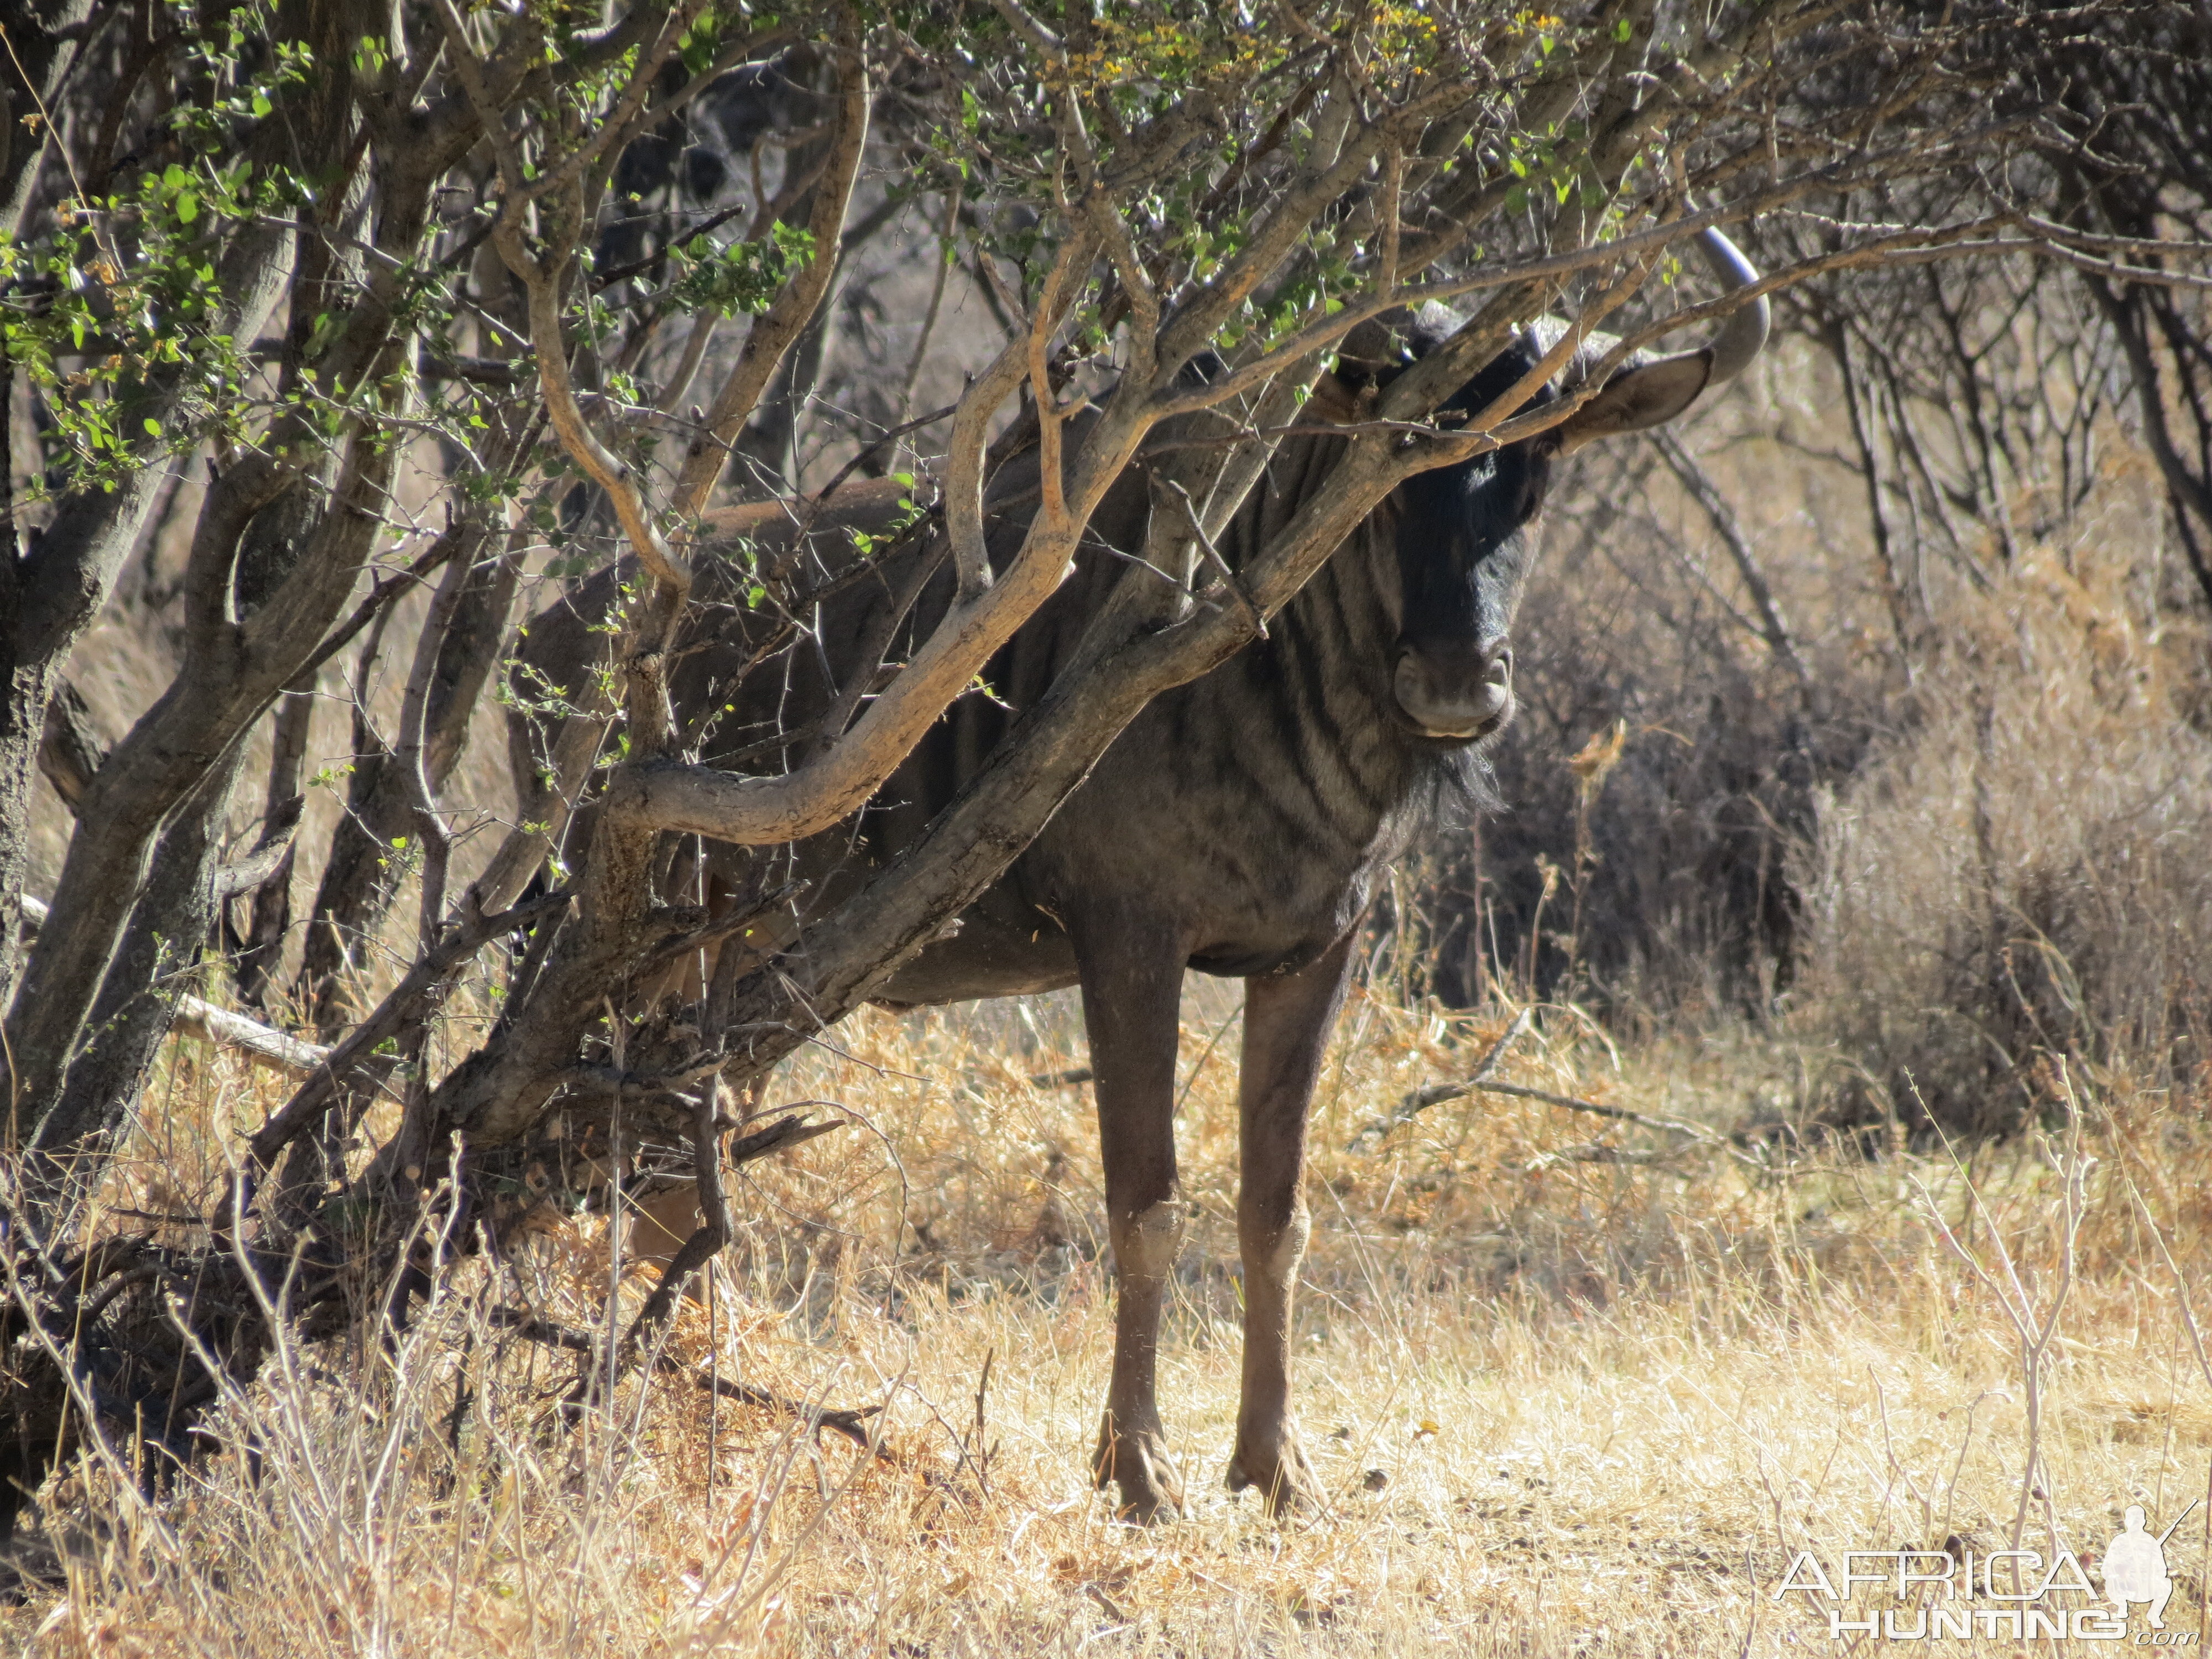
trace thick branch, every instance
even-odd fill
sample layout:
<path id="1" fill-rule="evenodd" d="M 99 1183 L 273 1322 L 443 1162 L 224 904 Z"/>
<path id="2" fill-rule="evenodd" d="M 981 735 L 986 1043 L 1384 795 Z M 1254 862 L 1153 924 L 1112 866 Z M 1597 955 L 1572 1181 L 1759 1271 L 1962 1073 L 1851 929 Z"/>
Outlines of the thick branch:
<path id="1" fill-rule="evenodd" d="M 104 762 L 107 752 L 82 696 L 69 680 L 61 680 L 46 708 L 39 757 L 40 769 L 72 812 Z"/>

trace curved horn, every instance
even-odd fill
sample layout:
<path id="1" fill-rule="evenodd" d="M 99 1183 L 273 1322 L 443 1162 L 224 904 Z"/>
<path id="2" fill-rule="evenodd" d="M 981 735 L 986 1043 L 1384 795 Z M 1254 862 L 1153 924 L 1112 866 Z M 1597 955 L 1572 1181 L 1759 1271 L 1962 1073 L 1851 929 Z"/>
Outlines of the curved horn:
<path id="1" fill-rule="evenodd" d="M 1735 378 L 1758 356 L 1766 342 L 1771 327 L 1771 307 L 1763 295 L 1737 309 L 1707 349 L 1711 354 L 1711 366 L 1706 383 L 1708 388 Z M 1759 283 L 1760 275 L 1730 240 L 1716 228 L 1708 228 L 1698 234 L 1698 245 L 1705 259 L 1725 290 L 1733 291 Z"/>

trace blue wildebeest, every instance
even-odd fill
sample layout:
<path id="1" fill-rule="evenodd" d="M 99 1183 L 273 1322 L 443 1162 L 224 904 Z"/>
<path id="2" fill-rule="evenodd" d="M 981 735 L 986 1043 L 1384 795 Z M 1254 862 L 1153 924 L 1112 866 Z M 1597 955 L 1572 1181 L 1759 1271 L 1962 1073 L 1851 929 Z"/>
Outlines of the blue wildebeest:
<path id="1" fill-rule="evenodd" d="M 1163 1295 L 1185 1230 L 1172 1127 L 1180 989 L 1187 969 L 1244 979 L 1238 1227 L 1246 1302 L 1242 1399 L 1229 1486 L 1259 1488 L 1277 1511 L 1314 1496 L 1287 1412 L 1291 1300 L 1310 1225 L 1302 1189 L 1310 1098 L 1347 981 L 1357 927 L 1378 877 L 1443 810 L 1480 799 L 1483 744 L 1513 713 L 1510 635 L 1547 483 L 1559 457 L 1589 440 L 1662 424 L 1743 368 L 1765 343 L 1766 306 L 1743 305 L 1708 347 L 1626 365 L 1563 423 L 1540 435 L 1411 477 L 1362 525 L 1256 640 L 1219 667 L 1151 702 L 993 889 L 896 973 L 880 1000 L 903 1007 L 1080 987 L 1092 1061 L 1118 1295 L 1113 1371 L 1093 1468 L 1133 1518 L 1170 1516 L 1182 1498 L 1155 1401 L 1156 1352 Z M 826 725 L 841 727 L 878 665 L 941 614 L 953 578 L 926 526 L 825 601 L 804 630 L 779 642 L 766 617 L 727 602 L 698 618 L 670 688 L 707 762 L 747 769 L 799 758 Z M 1064 663 L 1127 563 L 1094 550 L 985 672 L 994 693 L 957 701 L 853 825 L 796 848 L 739 853 L 712 868 L 732 894 L 806 874 L 824 904 L 915 840 Z M 1231 567 L 1257 552 L 1327 477 L 1341 439 L 1291 436 L 1218 545 Z M 765 562 L 825 557 L 815 545 L 894 521 L 896 489 L 860 485 L 832 496 L 799 546 L 781 506 L 739 509 L 723 520 Z M 522 654 L 547 681 L 562 683 L 592 655 L 589 621 L 614 602 L 611 573 L 532 622 Z M 1093 542 L 1124 552 L 1143 546 L 1150 499 L 1139 462 L 1092 517 Z M 1535 331 L 1507 348 L 1449 402 L 1444 413 L 1480 410 L 1536 364 L 1545 339 Z M 1016 544 L 1037 493 L 1035 455 L 1005 468 L 993 489 L 1000 532 Z M 525 814 L 543 816 L 543 732 L 518 720 L 513 739 Z M 1741 287 L 1757 276 L 1724 237 L 1707 231 L 1703 251 L 1724 283 Z M 1351 388 L 1326 377 L 1308 410 L 1354 416 Z M 1411 330 L 1416 356 L 1453 325 L 1432 318 Z"/>

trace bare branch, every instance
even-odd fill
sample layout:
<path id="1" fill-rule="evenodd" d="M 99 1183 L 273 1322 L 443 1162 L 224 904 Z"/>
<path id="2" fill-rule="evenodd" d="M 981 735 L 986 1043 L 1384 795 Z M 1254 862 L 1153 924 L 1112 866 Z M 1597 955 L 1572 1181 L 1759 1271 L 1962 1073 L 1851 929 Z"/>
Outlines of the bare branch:
<path id="1" fill-rule="evenodd" d="M 961 603 L 970 606 L 979 601 L 993 581 L 983 523 L 982 501 L 988 432 L 999 407 L 1031 371 L 1031 355 L 1057 328 L 1060 317 L 1042 304 L 1023 335 L 1007 343 L 988 370 L 965 390 L 954 415 L 945 502 L 946 532 L 952 546 Z M 1095 248 L 1086 227 L 1075 228 L 1062 245 L 1048 280 L 1048 289 L 1055 295 L 1067 294 L 1066 274 L 1088 260 Z"/>
<path id="2" fill-rule="evenodd" d="M 808 226 L 813 246 L 810 260 L 789 279 L 767 312 L 755 319 L 738 359 L 708 413 L 703 433 L 694 439 L 674 486 L 671 511 L 680 524 L 693 524 L 702 512 L 741 430 L 784 357 L 819 307 L 836 269 L 843 222 L 867 138 L 871 97 L 859 16 L 850 4 L 839 8 L 836 37 L 840 89 L 832 140 L 818 180 Z"/>
<path id="3" fill-rule="evenodd" d="M 310 1075 L 328 1060 L 331 1051 L 319 1045 L 292 1037 L 242 1015 L 215 1006 L 195 996 L 179 997 L 172 1027 L 184 1034 L 238 1050 L 295 1075 Z"/>
<path id="4" fill-rule="evenodd" d="M 627 538 L 664 593 L 660 609 L 669 616 L 690 587 L 691 574 L 665 538 L 633 469 L 603 445 L 577 404 L 561 314 L 563 276 L 569 268 L 568 252 L 582 221 L 580 191 L 574 185 L 558 204 L 566 236 L 556 234 L 553 254 L 543 262 L 531 255 L 525 242 L 519 198 L 505 199 L 493 240 L 509 269 L 526 287 L 530 333 L 549 422 L 566 450 L 607 495 Z"/>
<path id="5" fill-rule="evenodd" d="M 1732 558 L 1760 620 L 1760 633 L 1774 656 L 1790 672 L 1809 704 L 1815 696 L 1814 682 L 1744 530 L 1726 498 L 1674 433 L 1662 427 L 1651 434 L 1654 443 L 1686 490 L 1705 514 Z"/>

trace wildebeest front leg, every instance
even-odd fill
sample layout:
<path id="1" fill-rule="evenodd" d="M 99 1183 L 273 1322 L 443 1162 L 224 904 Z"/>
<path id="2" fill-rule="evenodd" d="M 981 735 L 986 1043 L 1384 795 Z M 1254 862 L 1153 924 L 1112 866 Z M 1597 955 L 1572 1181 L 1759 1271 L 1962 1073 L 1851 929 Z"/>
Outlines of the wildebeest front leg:
<path id="1" fill-rule="evenodd" d="M 1318 1485 L 1295 1438 L 1288 1409 L 1291 1309 L 1297 1276 L 1310 1233 L 1309 1210 L 1303 1193 L 1309 1109 L 1328 1041 L 1342 1001 L 1354 940 L 1352 931 L 1299 973 L 1248 979 L 1240 1085 L 1241 1177 L 1237 1227 L 1244 1274 L 1245 1331 L 1237 1442 L 1226 1478 L 1231 1491 L 1256 1486 L 1265 1496 L 1270 1513 L 1278 1514 L 1318 1500 Z"/>
<path id="2" fill-rule="evenodd" d="M 1103 906 L 1084 919 L 1071 918 L 1095 1079 L 1110 1233 L 1116 1268 L 1115 1344 L 1109 1397 L 1093 1464 L 1098 1486 L 1116 1485 L 1121 1514 L 1143 1522 L 1175 1518 L 1182 1499 L 1181 1481 L 1167 1454 L 1155 1397 L 1158 1327 L 1163 1299 L 1186 1226 L 1177 1182 L 1172 1119 L 1180 992 L 1187 950 L 1176 929 L 1155 917 Z"/>

